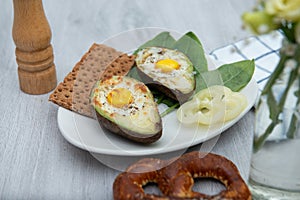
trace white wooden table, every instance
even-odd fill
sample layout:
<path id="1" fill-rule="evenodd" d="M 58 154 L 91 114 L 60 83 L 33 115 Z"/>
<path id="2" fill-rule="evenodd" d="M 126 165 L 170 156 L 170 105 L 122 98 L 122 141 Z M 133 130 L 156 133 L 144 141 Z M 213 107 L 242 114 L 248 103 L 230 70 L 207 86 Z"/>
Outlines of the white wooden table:
<path id="1" fill-rule="evenodd" d="M 0 16 L 0 92 L 0 198 L 2 199 L 112 199 L 112 184 L 119 171 L 106 166 L 93 157 L 90 153 L 73 146 L 62 137 L 57 124 L 57 106 L 47 101 L 49 94 L 33 96 L 22 93 L 18 87 L 17 66 L 14 52 L 15 48 L 11 35 L 13 19 L 13 12 L 12 1 L 2 1 Z M 198 35 L 207 53 L 217 48 L 247 37 L 249 33 L 241 29 L 241 14 L 252 7 L 255 0 L 179 0 L 175 1 L 167 0 L 134 0 L 130 1 L 122 0 L 88 0 L 84 1 L 64 0 L 44 0 L 44 8 L 51 27 L 53 36 L 52 40 L 58 81 L 62 81 L 64 77 L 94 42 L 100 43 L 111 36 L 130 29 L 145 27 L 160 27 L 174 30 L 183 33 L 191 30 Z M 195 146 L 188 150 L 208 150 L 213 147 L 212 151 L 225 156 L 232 160 L 238 167 L 243 177 L 247 179 L 249 170 L 253 127 L 253 113 L 249 112 L 246 116 L 230 129 L 221 134 L 220 138 L 215 138 L 201 145 Z M 210 181 L 200 187 L 200 183 L 196 185 L 197 190 L 213 193 L 219 190 L 221 186 Z M 216 141 L 215 145 L 211 146 Z"/>

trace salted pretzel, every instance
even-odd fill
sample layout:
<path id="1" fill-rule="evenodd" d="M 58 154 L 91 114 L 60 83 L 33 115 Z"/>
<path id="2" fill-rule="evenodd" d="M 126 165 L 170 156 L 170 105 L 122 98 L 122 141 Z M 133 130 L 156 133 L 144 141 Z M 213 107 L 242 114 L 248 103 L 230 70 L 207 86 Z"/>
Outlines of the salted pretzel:
<path id="1" fill-rule="evenodd" d="M 149 158 L 143 159 L 128 167 L 126 171 L 117 176 L 113 185 L 114 200 L 196 200 L 211 200 L 215 199 L 238 200 L 251 200 L 251 194 L 246 184 L 241 177 L 237 168 L 231 161 L 222 156 L 211 153 L 196 152 L 196 151 L 168 160 L 153 159 Z M 226 189 L 215 195 L 208 195 L 192 191 L 192 189 L 194 182 L 194 178 L 198 178 L 200 177 L 207 177 L 217 179 L 225 185 Z M 146 194 L 142 188 L 149 183 L 156 183 L 163 195 L 150 194 Z"/>

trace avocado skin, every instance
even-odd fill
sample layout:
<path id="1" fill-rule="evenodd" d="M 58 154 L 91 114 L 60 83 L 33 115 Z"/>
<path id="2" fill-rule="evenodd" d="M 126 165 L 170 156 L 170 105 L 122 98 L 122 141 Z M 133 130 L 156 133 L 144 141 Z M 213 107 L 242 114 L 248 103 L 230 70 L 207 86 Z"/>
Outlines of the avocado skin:
<path id="1" fill-rule="evenodd" d="M 101 127 L 110 131 L 111 132 L 135 142 L 146 144 L 150 144 L 156 142 L 162 135 L 162 123 L 161 119 L 160 122 L 156 124 L 158 125 L 160 131 L 156 133 L 152 134 L 140 134 L 135 132 L 121 127 L 115 123 L 109 120 L 98 113 L 95 109 L 96 113 L 97 119 Z"/>
<path id="2" fill-rule="evenodd" d="M 195 87 L 195 83 L 194 86 L 194 87 L 192 91 L 186 94 L 184 94 L 178 90 L 174 90 L 167 87 L 163 85 L 159 82 L 154 80 L 137 67 L 137 70 L 138 74 L 143 81 L 149 88 L 153 88 L 161 92 L 170 98 L 171 98 L 177 101 L 181 104 L 182 104 L 189 100 L 189 98 L 193 95 Z"/>

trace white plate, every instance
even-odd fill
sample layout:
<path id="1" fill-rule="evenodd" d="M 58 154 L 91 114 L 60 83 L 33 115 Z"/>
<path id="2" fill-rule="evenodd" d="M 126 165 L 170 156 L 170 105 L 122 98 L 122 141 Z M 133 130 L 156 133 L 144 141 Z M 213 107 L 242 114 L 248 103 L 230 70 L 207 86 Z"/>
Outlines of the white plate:
<path id="1" fill-rule="evenodd" d="M 240 92 L 247 96 L 248 105 L 244 111 L 239 116 L 233 120 L 225 123 L 209 127 L 203 126 L 184 126 L 177 121 L 176 112 L 173 112 L 163 118 L 163 133 L 161 138 L 156 143 L 148 145 L 137 144 L 114 135 L 106 131 L 102 130 L 100 126 L 96 120 L 85 117 L 60 107 L 58 111 L 58 122 L 59 128 L 63 136 L 73 145 L 91 152 L 112 155 L 125 155 L 129 156 L 136 155 L 151 155 L 170 152 L 190 147 L 191 146 L 208 140 L 218 135 L 233 125 L 245 115 L 251 108 L 255 102 L 258 89 L 256 82 L 253 80 Z"/>
<path id="2" fill-rule="evenodd" d="M 57 119 L 60 131 L 67 141 L 76 146 L 85 150 L 96 153 L 111 155 L 138 156 L 160 154 L 188 148 L 189 147 L 206 141 L 220 134 L 233 125 L 247 113 L 255 103 L 258 92 L 258 87 L 255 80 L 253 78 L 246 87 L 240 92 L 247 97 L 248 105 L 244 111 L 239 116 L 233 120 L 225 123 L 208 127 L 195 125 L 193 126 L 187 126 L 180 124 L 176 117 L 176 112 L 171 113 L 162 119 L 163 123 L 163 133 L 161 138 L 156 142 L 150 145 L 138 144 L 122 138 L 102 129 L 96 120 L 80 115 L 60 107 L 59 106 Z M 142 38 L 140 42 L 134 45 L 145 43 L 146 39 L 140 36 L 143 34 L 149 39 L 162 30 L 157 28 L 149 37 L 149 30 L 138 29 L 137 31 L 122 33 L 116 37 L 122 36 L 124 42 L 124 34 L 125 34 L 138 40 Z M 113 38 L 111 40 L 107 40 L 105 43 L 115 47 L 115 45 L 111 45 L 117 39 Z M 131 51 L 133 47 L 126 48 L 122 47 L 123 52 L 124 50 Z M 209 61 L 210 68 L 214 68 L 211 63 Z M 133 34 L 139 36 L 134 38 Z"/>

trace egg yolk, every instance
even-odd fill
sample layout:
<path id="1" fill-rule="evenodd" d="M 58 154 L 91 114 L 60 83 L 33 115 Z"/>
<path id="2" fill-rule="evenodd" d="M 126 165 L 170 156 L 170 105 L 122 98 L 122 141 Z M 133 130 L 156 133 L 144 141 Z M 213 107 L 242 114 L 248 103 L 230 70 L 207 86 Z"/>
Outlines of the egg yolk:
<path id="1" fill-rule="evenodd" d="M 107 99 L 108 103 L 115 107 L 120 108 L 125 107 L 123 106 L 128 105 L 132 103 L 133 102 L 133 98 L 132 94 L 128 89 L 122 88 L 116 88 L 109 92 L 108 96 L 107 94 Z"/>
<path id="2" fill-rule="evenodd" d="M 179 69 L 180 66 L 178 62 L 174 60 L 170 59 L 162 59 L 164 60 L 160 60 L 156 63 L 155 68 L 161 69 L 162 72 L 170 72 L 174 70 Z"/>

